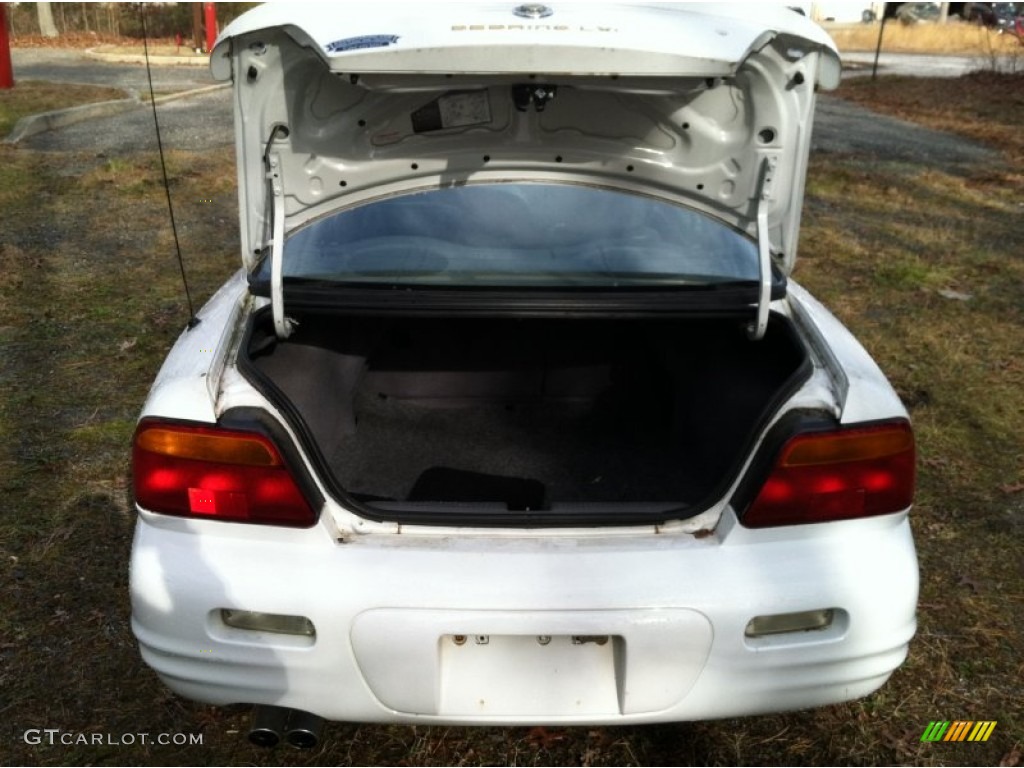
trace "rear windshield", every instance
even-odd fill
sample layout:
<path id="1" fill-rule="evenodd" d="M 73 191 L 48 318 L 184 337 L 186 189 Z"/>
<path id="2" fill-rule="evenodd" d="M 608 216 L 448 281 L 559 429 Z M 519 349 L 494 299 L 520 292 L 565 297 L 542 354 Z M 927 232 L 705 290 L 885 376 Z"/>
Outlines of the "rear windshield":
<path id="1" fill-rule="evenodd" d="M 555 287 L 678 286 L 757 281 L 758 275 L 757 246 L 746 236 L 709 217 L 683 207 L 643 196 L 594 187 L 540 183 L 475 184 L 432 190 L 383 199 L 321 218 L 290 234 L 284 245 L 284 277 L 354 284 L 491 287 Z M 269 279 L 269 260 L 263 261 L 258 278 Z"/>

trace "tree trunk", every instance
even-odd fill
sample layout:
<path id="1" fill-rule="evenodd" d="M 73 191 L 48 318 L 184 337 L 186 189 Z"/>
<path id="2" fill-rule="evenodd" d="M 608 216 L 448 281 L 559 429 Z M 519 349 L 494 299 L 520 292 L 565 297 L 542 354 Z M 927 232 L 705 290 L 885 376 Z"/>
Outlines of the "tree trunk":
<path id="1" fill-rule="evenodd" d="M 38 18 L 41 36 L 52 38 L 58 37 L 58 32 L 55 25 L 51 8 L 51 3 L 47 2 L 40 2 L 36 4 L 37 6 Z"/>
<path id="2" fill-rule="evenodd" d="M 193 46 L 194 50 L 201 50 L 203 43 L 202 28 L 203 18 L 202 3 L 192 3 L 193 9 Z"/>

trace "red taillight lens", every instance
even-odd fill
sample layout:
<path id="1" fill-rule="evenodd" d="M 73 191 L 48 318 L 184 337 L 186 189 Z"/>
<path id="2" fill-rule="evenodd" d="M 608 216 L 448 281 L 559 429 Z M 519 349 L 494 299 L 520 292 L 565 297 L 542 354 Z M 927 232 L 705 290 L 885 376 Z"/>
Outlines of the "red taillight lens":
<path id="1" fill-rule="evenodd" d="M 133 447 L 133 475 L 135 500 L 145 509 L 163 514 L 307 528 L 315 523 L 316 514 L 299 488 L 273 442 L 261 434 L 210 427 L 144 420 L 136 430 Z"/>
<path id="2" fill-rule="evenodd" d="M 755 528 L 832 521 L 886 514 L 906 509 L 912 502 L 915 484 L 915 450 L 912 430 L 907 422 L 901 421 L 836 431 L 796 435 L 784 445 L 769 476 L 742 518 L 742 525 Z"/>

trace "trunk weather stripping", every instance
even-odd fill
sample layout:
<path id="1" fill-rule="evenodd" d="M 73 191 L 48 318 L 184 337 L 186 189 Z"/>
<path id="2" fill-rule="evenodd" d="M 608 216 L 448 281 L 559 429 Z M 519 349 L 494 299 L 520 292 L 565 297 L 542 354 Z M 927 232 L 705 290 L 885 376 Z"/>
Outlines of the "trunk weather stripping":
<path id="1" fill-rule="evenodd" d="M 753 340 L 763 339 L 767 326 L 771 296 L 772 278 L 770 245 L 767 216 L 768 212 L 767 202 L 769 195 L 771 175 L 776 163 L 775 157 L 766 157 L 762 164 L 758 187 L 757 204 L 757 239 L 759 262 L 759 295 L 755 320 L 748 328 L 748 335 Z"/>

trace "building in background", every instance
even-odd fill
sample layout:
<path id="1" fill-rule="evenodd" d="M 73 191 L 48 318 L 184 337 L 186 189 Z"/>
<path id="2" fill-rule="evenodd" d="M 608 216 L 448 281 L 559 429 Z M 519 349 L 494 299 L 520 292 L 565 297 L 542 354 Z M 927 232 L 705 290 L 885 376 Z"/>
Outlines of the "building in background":
<path id="1" fill-rule="evenodd" d="M 809 16 L 814 20 L 819 22 L 854 23 L 872 22 L 883 17 L 887 3 L 881 2 L 866 2 L 862 0 L 817 0 L 805 4 L 809 6 Z"/>

